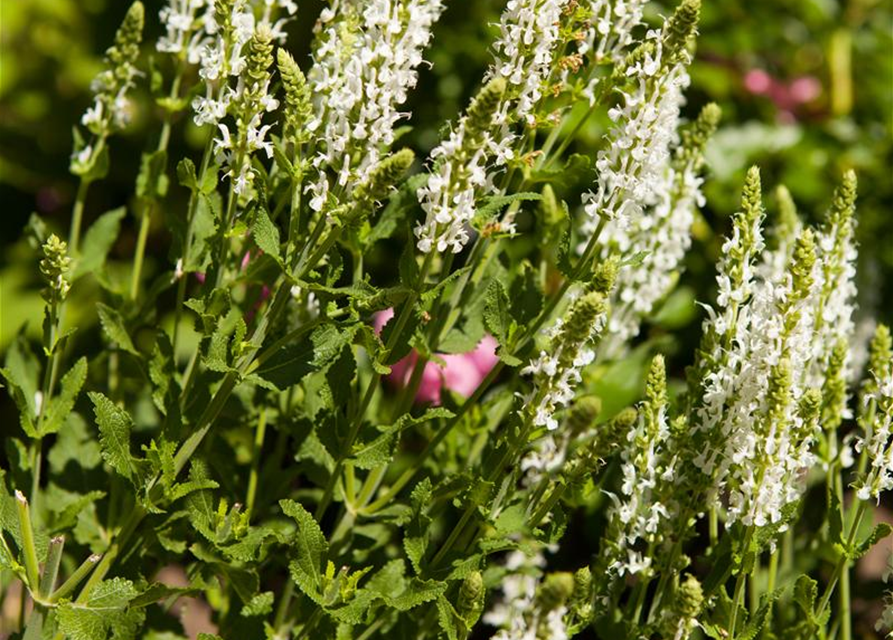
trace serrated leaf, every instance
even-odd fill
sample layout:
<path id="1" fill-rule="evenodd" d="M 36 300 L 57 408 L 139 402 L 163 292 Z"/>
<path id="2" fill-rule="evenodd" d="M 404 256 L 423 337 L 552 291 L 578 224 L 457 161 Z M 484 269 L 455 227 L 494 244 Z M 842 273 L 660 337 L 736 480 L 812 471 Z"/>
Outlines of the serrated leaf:
<path id="1" fill-rule="evenodd" d="M 485 199 L 483 204 L 477 210 L 475 216 L 475 225 L 478 226 L 484 224 L 497 215 L 500 211 L 513 202 L 524 201 L 537 201 L 542 199 L 542 195 L 534 192 L 519 192 L 514 194 L 493 196 Z"/>
<path id="2" fill-rule="evenodd" d="M 47 407 L 45 416 L 40 427 L 40 436 L 58 432 L 62 427 L 66 418 L 71 412 L 86 379 L 87 369 L 87 361 L 85 357 L 81 357 L 62 378 L 59 393 L 51 399 Z"/>
<path id="3" fill-rule="evenodd" d="M 249 602 L 242 607 L 240 614 L 244 617 L 265 616 L 272 612 L 274 597 L 273 591 L 266 591 L 253 596 Z"/>
<path id="4" fill-rule="evenodd" d="M 129 480 L 134 481 L 136 476 L 136 471 L 130 448 L 130 438 L 133 422 L 129 414 L 99 392 L 89 392 L 89 396 L 94 406 L 95 415 L 100 434 L 100 445 L 103 459 L 118 473 Z"/>
<path id="5" fill-rule="evenodd" d="M 56 610 L 59 627 L 68 640 L 106 640 L 110 634 L 116 640 L 129 640 L 135 637 L 145 618 L 145 611 L 140 608 L 129 609 L 127 604 L 139 594 L 131 581 L 121 578 L 114 578 L 99 583 L 92 591 L 87 604 L 67 602 L 61 603 Z"/>
<path id="6" fill-rule="evenodd" d="M 509 304 L 508 297 L 503 286 L 499 281 L 494 279 L 490 281 L 487 289 L 484 313 L 484 322 L 489 331 L 501 345 L 505 344 L 510 331 L 511 319 L 509 313 Z"/>
<path id="7" fill-rule="evenodd" d="M 877 524 L 866 538 L 854 548 L 850 555 L 850 560 L 857 560 L 861 558 L 878 542 L 893 533 L 893 526 L 885 522 Z"/>
<path id="8" fill-rule="evenodd" d="M 256 375 L 274 384 L 278 389 L 283 391 L 300 382 L 309 373 L 313 370 L 312 362 L 314 355 L 314 346 L 309 337 L 305 338 L 297 343 L 288 344 L 281 347 L 255 371 Z"/>
<path id="9" fill-rule="evenodd" d="M 108 254 L 118 237 L 120 230 L 120 224 L 126 213 L 126 207 L 120 207 L 103 214 L 93 222 L 85 234 L 79 250 L 79 255 L 76 260 L 71 280 L 76 280 L 82 276 L 100 270 L 105 264 Z"/>
<path id="10" fill-rule="evenodd" d="M 458 631 L 456 621 L 459 617 L 449 600 L 441 594 L 437 599 L 438 619 L 441 629 L 446 635 L 449 640 L 458 640 Z"/>
<path id="11" fill-rule="evenodd" d="M 40 365 L 23 336 L 20 335 L 8 350 L 5 361 L 5 367 L 0 369 L 0 373 L 9 385 L 9 390 L 18 410 L 20 423 L 25 434 L 32 438 L 38 437 L 34 423 L 37 414 L 38 380 L 40 372 Z"/>
<path id="12" fill-rule="evenodd" d="M 740 635 L 735 636 L 741 640 L 753 640 L 759 634 L 766 622 L 767 617 L 773 605 L 783 592 L 785 588 L 778 588 L 761 596 L 759 608 L 750 617 Z"/>
<path id="13" fill-rule="evenodd" d="M 422 571 L 421 563 L 428 547 L 430 519 L 426 513 L 426 509 L 431 500 L 432 488 L 430 478 L 426 478 L 416 485 L 411 494 L 410 498 L 413 511 L 413 515 L 405 530 L 403 547 L 416 573 L 421 575 Z"/>
<path id="14" fill-rule="evenodd" d="M 446 589 L 448 583 L 431 580 L 423 580 L 419 578 L 412 578 L 403 593 L 393 597 L 384 597 L 385 601 L 389 606 L 401 611 L 407 611 L 424 603 L 437 599 Z"/>
<path id="15" fill-rule="evenodd" d="M 140 170 L 136 182 L 136 195 L 140 198 L 155 200 L 159 200 L 167 194 L 168 180 L 166 173 L 167 165 L 167 150 L 161 149 L 151 153 L 142 153 Z"/>
<path id="16" fill-rule="evenodd" d="M 96 303 L 97 310 L 104 332 L 111 342 L 116 345 L 122 350 L 138 356 L 140 355 L 136 349 L 126 329 L 123 318 L 118 311 L 102 303 Z"/>
<path id="17" fill-rule="evenodd" d="M 269 215 L 265 207 L 258 206 L 255 211 L 254 222 L 252 228 L 252 234 L 256 244 L 263 252 L 278 261 L 280 261 L 280 237 L 279 230 L 274 223 L 270 220 Z"/>
<path id="18" fill-rule="evenodd" d="M 80 470 L 84 471 L 96 468 L 102 461 L 101 449 L 99 443 L 91 436 L 86 421 L 77 412 L 72 412 L 67 415 L 47 458 L 54 474 L 62 474 L 70 461 Z"/>
<path id="19" fill-rule="evenodd" d="M 186 497 L 186 507 L 189 520 L 194 529 L 210 541 L 216 541 L 215 528 L 216 511 L 212 491 L 203 488 L 189 493 Z M 189 482 L 200 485 L 206 483 L 210 480 L 206 464 L 201 459 L 194 459 L 190 465 Z"/>
<path id="20" fill-rule="evenodd" d="M 395 424 L 380 428 L 381 434 L 369 442 L 355 445 L 353 454 L 350 459 L 354 466 L 361 469 L 371 469 L 386 465 L 391 461 L 402 431 L 411 426 L 437 419 L 453 417 L 453 412 L 439 407 L 430 409 L 420 416 L 414 417 L 409 414 L 402 415 Z"/>
<path id="21" fill-rule="evenodd" d="M 188 158 L 183 158 L 178 163 L 176 169 L 179 184 L 184 187 L 193 191 L 198 190 L 198 184 L 195 166 L 192 160 Z"/>
<path id="22" fill-rule="evenodd" d="M 325 563 L 328 552 L 328 544 L 318 524 L 311 514 L 300 504 L 292 500 L 284 499 L 279 502 L 280 506 L 285 514 L 295 520 L 298 529 L 295 539 L 297 558 L 289 564 L 291 574 L 299 588 L 312 599 L 321 604 L 321 568 Z"/>

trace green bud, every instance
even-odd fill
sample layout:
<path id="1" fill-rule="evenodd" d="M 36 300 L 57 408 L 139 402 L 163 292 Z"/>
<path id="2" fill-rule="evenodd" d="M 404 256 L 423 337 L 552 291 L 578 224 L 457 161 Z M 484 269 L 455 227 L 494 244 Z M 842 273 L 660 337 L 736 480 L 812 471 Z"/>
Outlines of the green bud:
<path id="1" fill-rule="evenodd" d="M 279 48 L 277 52 L 277 64 L 285 94 L 283 111 L 285 121 L 286 135 L 302 136 L 302 126 L 310 119 L 312 112 L 311 93 L 304 74 L 292 56 L 285 49 Z"/>
<path id="2" fill-rule="evenodd" d="M 42 246 L 44 257 L 40 262 L 39 268 L 47 283 L 47 287 L 43 293 L 45 299 L 49 300 L 55 297 L 64 298 L 70 289 L 70 283 L 67 278 L 71 265 L 71 260 L 68 255 L 67 243 L 53 233 Z"/>
<path id="3" fill-rule="evenodd" d="M 817 389 L 811 388 L 806 390 L 800 400 L 798 407 L 798 414 L 803 422 L 804 435 L 812 431 L 820 415 L 823 401 L 821 392 Z"/>
<path id="4" fill-rule="evenodd" d="M 683 582 L 678 585 L 675 595 L 674 607 L 679 616 L 688 619 L 696 618 L 699 614 L 704 601 L 703 589 L 698 579 L 689 573 Z"/>
<path id="5" fill-rule="evenodd" d="M 689 126 L 683 129 L 681 136 L 682 142 L 677 151 L 676 163 L 682 165 L 690 163 L 696 168 L 700 168 L 703 161 L 703 153 L 707 143 L 716 131 L 722 115 L 721 108 L 715 103 L 709 103 L 703 107 L 696 120 Z"/>
<path id="6" fill-rule="evenodd" d="M 273 62 L 273 55 L 272 32 L 267 24 L 261 24 L 255 31 L 248 45 L 248 52 L 246 62 L 246 75 L 256 83 L 261 85 L 269 79 L 269 68 Z"/>
<path id="7" fill-rule="evenodd" d="M 633 407 L 627 407 L 621 411 L 606 424 L 599 438 L 599 444 L 603 451 L 603 455 L 607 455 L 614 451 L 618 446 L 626 441 L 627 435 L 637 422 L 638 418 L 638 411 Z"/>
<path id="8" fill-rule="evenodd" d="M 695 35 L 700 16 L 701 0 L 683 0 L 669 19 L 665 23 L 662 36 L 663 44 L 663 63 L 666 68 L 688 59 L 687 50 L 690 39 Z"/>
<path id="9" fill-rule="evenodd" d="M 538 589 L 536 598 L 541 611 L 548 612 L 553 610 L 561 606 L 570 598 L 573 593 L 575 583 L 574 576 L 568 572 L 554 572 L 547 575 L 545 580 Z"/>
<path id="10" fill-rule="evenodd" d="M 747 172 L 743 189 L 741 201 L 741 216 L 744 221 L 748 223 L 748 227 L 761 218 L 763 214 L 760 172 L 758 167 L 752 165 Z"/>
<path id="11" fill-rule="evenodd" d="M 815 237 L 812 229 L 806 228 L 799 235 L 795 243 L 790 269 L 793 280 L 793 298 L 797 301 L 805 299 L 809 294 L 814 281 L 812 272 L 816 259 Z"/>
<path id="12" fill-rule="evenodd" d="M 585 433 L 591 429 L 601 410 L 602 404 L 600 398 L 593 396 L 585 396 L 578 399 L 569 411 L 566 421 L 567 429 L 575 436 Z"/>
<path id="13" fill-rule="evenodd" d="M 835 345 L 829 357 L 822 393 L 823 402 L 822 407 L 822 427 L 829 431 L 837 429 L 842 422 L 847 400 L 846 393 L 847 386 L 845 366 L 849 348 L 846 339 L 840 339 Z"/>
<path id="14" fill-rule="evenodd" d="M 603 294 L 595 291 L 586 294 L 579 298 L 573 303 L 564 326 L 562 340 L 568 351 L 575 352 L 577 348 L 588 340 L 599 316 L 605 313 L 606 307 L 606 300 Z"/>
<path id="15" fill-rule="evenodd" d="M 542 198 L 539 203 L 539 207 L 542 214 L 542 218 L 545 226 L 550 227 L 555 226 L 564 219 L 565 215 L 560 205 L 551 185 L 546 183 L 541 192 Z"/>
<path id="16" fill-rule="evenodd" d="M 492 128 L 493 117 L 502 103 L 506 89 L 506 81 L 501 76 L 492 80 L 482 87 L 469 106 L 466 114 L 465 125 L 466 135 L 475 139 Z"/>
<path id="17" fill-rule="evenodd" d="M 771 369 L 767 394 L 767 419 L 764 430 L 768 433 L 772 424 L 780 425 L 791 398 L 791 390 L 793 378 L 790 363 L 787 359 L 783 359 Z"/>
<path id="18" fill-rule="evenodd" d="M 465 578 L 460 588 L 456 610 L 459 615 L 466 623 L 468 627 L 473 626 L 479 618 L 482 612 L 484 604 L 485 592 L 482 575 L 479 571 L 474 571 Z"/>
<path id="19" fill-rule="evenodd" d="M 592 610 L 592 575 L 589 567 L 585 566 L 577 570 L 574 574 L 574 583 L 573 592 L 571 600 L 571 608 L 576 615 L 581 619 L 586 620 L 591 616 Z"/>
<path id="20" fill-rule="evenodd" d="M 145 10 L 141 1 L 137 0 L 129 8 L 122 23 L 116 33 L 113 47 L 108 52 L 110 59 L 117 63 L 119 55 L 123 60 L 132 62 L 138 56 L 138 47 L 142 40 L 145 17 Z"/>
<path id="21" fill-rule="evenodd" d="M 891 361 L 893 361 L 893 342 L 889 327 L 884 324 L 878 324 L 875 330 L 869 349 L 869 360 L 868 367 L 869 373 L 880 376 L 890 367 Z"/>
<path id="22" fill-rule="evenodd" d="M 832 200 L 832 204 L 828 216 L 828 223 L 840 227 L 847 227 L 851 224 L 855 209 L 855 204 L 857 193 L 857 178 L 854 171 L 849 170 L 844 173 L 842 182 L 835 190 Z"/>
<path id="23" fill-rule="evenodd" d="M 640 43 L 637 47 L 627 54 L 622 63 L 617 65 L 614 70 L 612 75 L 611 84 L 617 85 L 624 82 L 627 77 L 627 69 L 633 66 L 638 62 L 643 61 L 646 57 L 654 54 L 655 50 L 654 42 L 649 40 Z"/>
<path id="24" fill-rule="evenodd" d="M 665 362 L 662 354 L 656 354 L 652 360 L 647 378 L 645 391 L 646 399 L 643 408 L 646 430 L 650 437 L 656 437 L 660 427 L 659 418 L 662 410 L 667 403 L 667 388 Z"/>
<path id="25" fill-rule="evenodd" d="M 613 254 L 603 261 L 597 264 L 593 271 L 592 281 L 592 285 L 596 291 L 606 295 L 610 293 L 614 286 L 621 262 L 619 255 Z"/>
<path id="26" fill-rule="evenodd" d="M 779 185 L 776 189 L 776 198 L 778 209 L 778 223 L 777 227 L 784 238 L 789 238 L 794 236 L 800 226 L 800 220 L 797 211 L 796 205 L 788 189 L 783 185 Z"/>
<path id="27" fill-rule="evenodd" d="M 396 186 L 411 166 L 415 158 L 413 150 L 404 148 L 390 155 L 378 163 L 371 171 L 368 180 L 358 187 L 356 194 L 358 201 L 375 201 L 384 198 L 392 188 Z"/>

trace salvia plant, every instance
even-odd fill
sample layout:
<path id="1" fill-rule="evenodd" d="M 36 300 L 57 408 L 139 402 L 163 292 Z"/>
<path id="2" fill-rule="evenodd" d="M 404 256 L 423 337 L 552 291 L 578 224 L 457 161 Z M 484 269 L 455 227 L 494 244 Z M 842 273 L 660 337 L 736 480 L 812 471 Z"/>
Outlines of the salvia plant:
<path id="1" fill-rule="evenodd" d="M 200 638 L 496 638 L 500 640 L 635 639 L 853 638 L 851 569 L 892 527 L 872 522 L 875 507 L 893 484 L 893 360 L 889 328 L 879 323 L 869 346 L 854 337 L 857 175 L 846 171 L 820 222 L 811 225 L 781 184 L 767 214 L 759 169 L 749 169 L 715 267 L 716 296 L 705 300 L 700 342 L 685 371 L 668 369 L 666 344 L 640 338 L 680 280 L 704 202 L 705 149 L 722 116 L 714 103 L 692 110 L 684 101 L 698 31 L 699 0 L 684 0 L 663 18 L 643 0 L 508 0 L 492 30 L 491 61 L 464 111 L 446 124 L 424 157 L 403 146 L 413 92 L 444 11 L 462 12 L 460 0 L 329 0 L 316 16 L 293 0 L 170 0 L 148 12 L 138 0 L 128 10 L 92 87 L 95 100 L 75 125 L 70 168 L 78 188 L 68 230 L 34 217 L 29 227 L 46 302 L 41 332 L 24 331 L 8 349 L 1 374 L 20 421 L 9 431 L 0 478 L 0 561 L 4 600 L 25 639 L 181 638 L 185 633 L 168 611 L 181 596 L 202 599 L 212 611 Z M 97 216 L 87 204 L 115 161 L 115 139 L 138 112 L 154 123 L 128 205 Z M 169 158 L 169 143 L 191 119 L 205 146 L 195 157 Z M 313 24 L 308 57 L 296 55 L 288 25 L 301 19 Z M 593 553 L 575 554 L 565 533 L 582 522 Z M 150 230 L 161 222 L 168 255 L 146 255 Z M 130 215 L 136 232 L 127 262 L 115 248 Z M 368 269 L 363 258 L 384 246 L 394 269 Z M 619 404 L 605 389 L 642 385 L 641 396 Z M 176 584 L 159 576 L 172 565 L 184 576 Z M 154 21 L 157 41 L 144 39 L 144 23 Z"/>

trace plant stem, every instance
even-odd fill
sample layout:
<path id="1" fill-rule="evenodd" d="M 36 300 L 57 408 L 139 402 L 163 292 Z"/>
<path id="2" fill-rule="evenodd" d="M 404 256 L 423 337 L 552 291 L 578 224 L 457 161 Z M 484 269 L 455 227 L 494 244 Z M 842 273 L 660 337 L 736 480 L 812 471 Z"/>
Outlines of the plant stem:
<path id="1" fill-rule="evenodd" d="M 252 453 L 252 460 L 246 500 L 246 516 L 250 519 L 253 512 L 258 481 L 258 467 L 260 459 L 260 455 L 263 445 L 266 426 L 266 411 L 262 408 L 258 419 Z"/>
<path id="2" fill-rule="evenodd" d="M 846 554 L 842 554 L 836 564 L 833 572 L 816 612 L 816 618 L 820 617 L 828 605 L 837 583 L 842 573 L 848 569 L 848 564 L 849 560 Z M 859 500 L 856 515 L 852 522 L 847 536 L 846 545 L 847 551 L 851 548 L 867 507 L 865 501 Z"/>
<path id="3" fill-rule="evenodd" d="M 745 566 L 742 565 L 736 578 L 733 594 L 728 633 L 729 640 L 734 640 L 738 611 L 742 603 L 742 597 L 746 579 L 748 574 L 745 571 Z M 755 526 L 749 526 L 745 535 L 743 548 L 745 556 L 749 551 L 750 544 L 754 534 Z"/>
<path id="4" fill-rule="evenodd" d="M 70 595 L 86 576 L 93 570 L 97 563 L 101 560 L 102 556 L 97 554 L 93 554 L 86 559 L 59 588 L 52 592 L 47 599 L 51 604 L 61 599 Z"/>
<path id="5" fill-rule="evenodd" d="M 15 494 L 22 542 L 22 553 L 24 558 L 26 574 L 29 588 L 33 593 L 38 593 L 39 581 L 39 567 L 28 501 L 22 492 L 17 490 Z"/>
<path id="6" fill-rule="evenodd" d="M 49 596 L 53 591 L 57 578 L 65 540 L 63 536 L 55 536 L 49 541 L 48 550 L 43 572 L 41 577 L 38 591 L 38 595 L 43 598 Z"/>
<path id="7" fill-rule="evenodd" d="M 377 389 L 382 374 L 375 370 L 371 377 L 361 401 L 352 418 L 350 431 L 340 453 L 316 511 L 316 519 L 321 520 L 332 498 L 335 486 L 340 476 L 344 463 L 350 452 L 362 426 L 366 411 Z M 419 297 L 431 265 L 432 254 L 428 253 L 424 260 L 418 276 L 418 285 L 408 297 L 396 320 L 394 328 L 384 349 L 383 357 L 387 359 L 395 347 Z"/>

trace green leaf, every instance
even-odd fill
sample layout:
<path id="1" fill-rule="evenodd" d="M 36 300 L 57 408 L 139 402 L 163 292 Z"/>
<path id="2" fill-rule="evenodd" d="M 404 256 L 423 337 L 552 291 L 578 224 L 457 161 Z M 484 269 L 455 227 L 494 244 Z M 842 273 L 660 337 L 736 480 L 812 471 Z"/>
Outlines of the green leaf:
<path id="1" fill-rule="evenodd" d="M 193 191 L 198 190 L 198 184 L 195 166 L 192 160 L 188 158 L 183 158 L 178 163 L 176 169 L 179 184 L 184 187 Z"/>
<path id="2" fill-rule="evenodd" d="M 268 213 L 265 207 L 257 206 L 252 230 L 252 234 L 256 244 L 263 252 L 273 258 L 278 262 L 280 261 L 280 236 L 279 231 L 275 224 L 270 220 Z"/>
<path id="3" fill-rule="evenodd" d="M 5 367 L 0 369 L 0 373 L 9 385 L 9 390 L 18 410 L 20 423 L 25 434 L 32 438 L 39 437 L 34 424 L 37 414 L 38 380 L 41 368 L 40 364 L 30 348 L 24 336 L 20 335 L 10 347 L 5 360 Z"/>
<path id="4" fill-rule="evenodd" d="M 521 364 L 521 360 L 506 352 L 507 345 L 517 325 L 512 319 L 510 311 L 510 304 L 504 288 L 498 280 L 492 279 L 487 289 L 484 313 L 484 321 L 487 328 L 500 344 L 497 354 L 501 360 L 510 366 L 517 366 Z"/>
<path id="5" fill-rule="evenodd" d="M 591 183 L 591 160 L 589 156 L 581 154 L 572 154 L 563 167 L 556 169 L 541 169 L 532 171 L 526 179 L 529 184 L 549 183 L 560 188 L 569 188 L 581 182 Z"/>
<path id="6" fill-rule="evenodd" d="M 422 573 L 421 563 L 427 550 L 429 535 L 430 518 L 426 513 L 426 509 L 431 500 L 432 494 L 432 487 L 430 478 L 426 478 L 416 485 L 410 496 L 413 512 L 412 517 L 405 530 L 404 539 L 404 549 L 417 575 Z"/>
<path id="7" fill-rule="evenodd" d="M 843 544 L 844 540 L 843 533 L 843 524 L 840 501 L 835 491 L 828 492 L 829 500 L 828 512 L 829 532 L 828 530 L 829 541 L 832 545 L 839 544 Z"/>
<path id="8" fill-rule="evenodd" d="M 407 611 L 419 605 L 436 599 L 443 594 L 447 587 L 447 583 L 433 580 L 422 580 L 418 578 L 412 578 L 404 592 L 396 596 L 383 598 L 389 606 L 401 611 Z"/>
<path id="9" fill-rule="evenodd" d="M 369 442 L 355 445 L 351 460 L 354 466 L 361 469 L 371 469 L 386 465 L 391 461 L 402 431 L 410 426 L 438 419 L 453 417 L 453 413 L 445 408 L 440 407 L 430 409 L 420 416 L 414 417 L 409 414 L 404 414 L 392 425 L 381 428 L 381 434 Z"/>
<path id="10" fill-rule="evenodd" d="M 534 192 L 520 192 L 506 195 L 491 196 L 485 199 L 483 204 L 476 211 L 474 222 L 475 226 L 479 227 L 485 224 L 502 211 L 505 207 L 514 202 L 521 201 L 537 201 L 542 199 L 542 195 Z"/>
<path id="11" fill-rule="evenodd" d="M 96 468 L 102 461 L 101 449 L 99 444 L 92 436 L 85 420 L 77 412 L 72 412 L 67 415 L 47 458 L 54 474 L 62 474 L 70 461 L 79 471 L 85 471 Z"/>
<path id="12" fill-rule="evenodd" d="M 321 605 L 321 569 L 324 565 L 328 551 L 328 544 L 318 524 L 311 514 L 300 504 L 292 500 L 285 499 L 279 501 L 280 506 L 285 514 L 295 520 L 298 529 L 295 539 L 295 545 L 297 552 L 297 557 L 289 566 L 292 577 L 302 592 Z"/>
<path id="13" fill-rule="evenodd" d="M 133 343 L 125 326 L 123 318 L 118 311 L 102 303 L 97 302 L 96 307 L 104 332 L 111 342 L 123 350 L 134 355 L 140 356 Z"/>
<path id="14" fill-rule="evenodd" d="M 428 181 L 428 174 L 417 174 L 407 179 L 396 192 L 391 195 L 388 203 L 379 217 L 378 221 L 367 234 L 361 236 L 361 243 L 367 247 L 381 240 L 391 237 L 406 218 L 409 211 L 418 206 L 417 190 Z"/>
<path id="15" fill-rule="evenodd" d="M 437 599 L 438 621 L 442 630 L 446 635 L 448 640 L 458 640 L 458 631 L 456 621 L 459 617 L 453 606 L 445 596 L 441 595 Z"/>
<path id="16" fill-rule="evenodd" d="M 793 595 L 794 602 L 798 605 L 807 617 L 812 617 L 818 593 L 818 589 L 817 582 L 806 574 L 799 576 L 794 586 Z"/>
<path id="17" fill-rule="evenodd" d="M 168 180 L 166 173 L 167 165 L 167 150 L 161 149 L 151 153 L 142 153 L 141 164 L 136 183 L 136 195 L 140 198 L 154 200 L 159 200 L 167 194 Z"/>
<path id="18" fill-rule="evenodd" d="M 121 221 L 126 214 L 126 207 L 120 207 L 103 214 L 95 220 L 84 235 L 74 267 L 72 280 L 76 280 L 85 275 L 99 271 L 105 264 L 108 254 L 118 237 L 120 230 Z"/>
<path id="19" fill-rule="evenodd" d="M 849 556 L 851 560 L 857 560 L 861 558 L 878 542 L 893 533 L 893 526 L 885 522 L 877 524 L 866 538 L 853 549 Z"/>
<path id="20" fill-rule="evenodd" d="M 270 382 L 278 388 L 283 391 L 298 383 L 309 373 L 314 370 L 311 364 L 315 347 L 308 336 L 299 342 L 285 345 L 281 347 L 254 372 L 261 378 Z"/>
<path id="21" fill-rule="evenodd" d="M 140 608 L 129 609 L 127 604 L 139 594 L 131 581 L 121 578 L 114 578 L 102 582 L 93 589 L 86 604 L 63 602 L 58 606 L 56 618 L 60 628 L 68 640 L 106 640 L 110 634 L 114 640 L 129 640 L 135 638 L 145 618 L 145 611 Z"/>
<path id="22" fill-rule="evenodd" d="M 86 379 L 87 369 L 87 361 L 85 357 L 80 357 L 62 379 L 59 393 L 51 399 L 46 410 L 45 417 L 41 425 L 41 436 L 58 432 L 62 427 L 66 418 L 71 412 Z"/>
<path id="23" fill-rule="evenodd" d="M 94 406 L 95 417 L 100 431 L 100 445 L 103 458 L 117 473 L 134 482 L 137 474 L 130 450 L 130 436 L 133 425 L 133 421 L 127 412 L 117 406 L 103 394 L 96 392 L 89 392 L 89 396 Z"/>
<path id="24" fill-rule="evenodd" d="M 254 595 L 247 604 L 242 607 L 241 614 L 243 617 L 264 616 L 272 612 L 274 599 L 274 595 L 272 591 L 267 591 Z"/>
<path id="25" fill-rule="evenodd" d="M 774 603 L 782 594 L 785 588 L 780 588 L 772 591 L 761 596 L 758 610 L 752 614 L 740 635 L 735 636 L 741 640 L 753 640 L 759 634 L 766 622 L 767 617 Z"/>
<path id="26" fill-rule="evenodd" d="M 189 520 L 194 529 L 210 541 L 215 542 L 216 538 L 215 530 L 216 514 L 213 495 L 211 491 L 203 488 L 190 493 L 186 498 L 185 504 Z M 191 463 L 188 482 L 202 485 L 210 481 L 207 465 L 200 459 L 196 458 Z"/>

